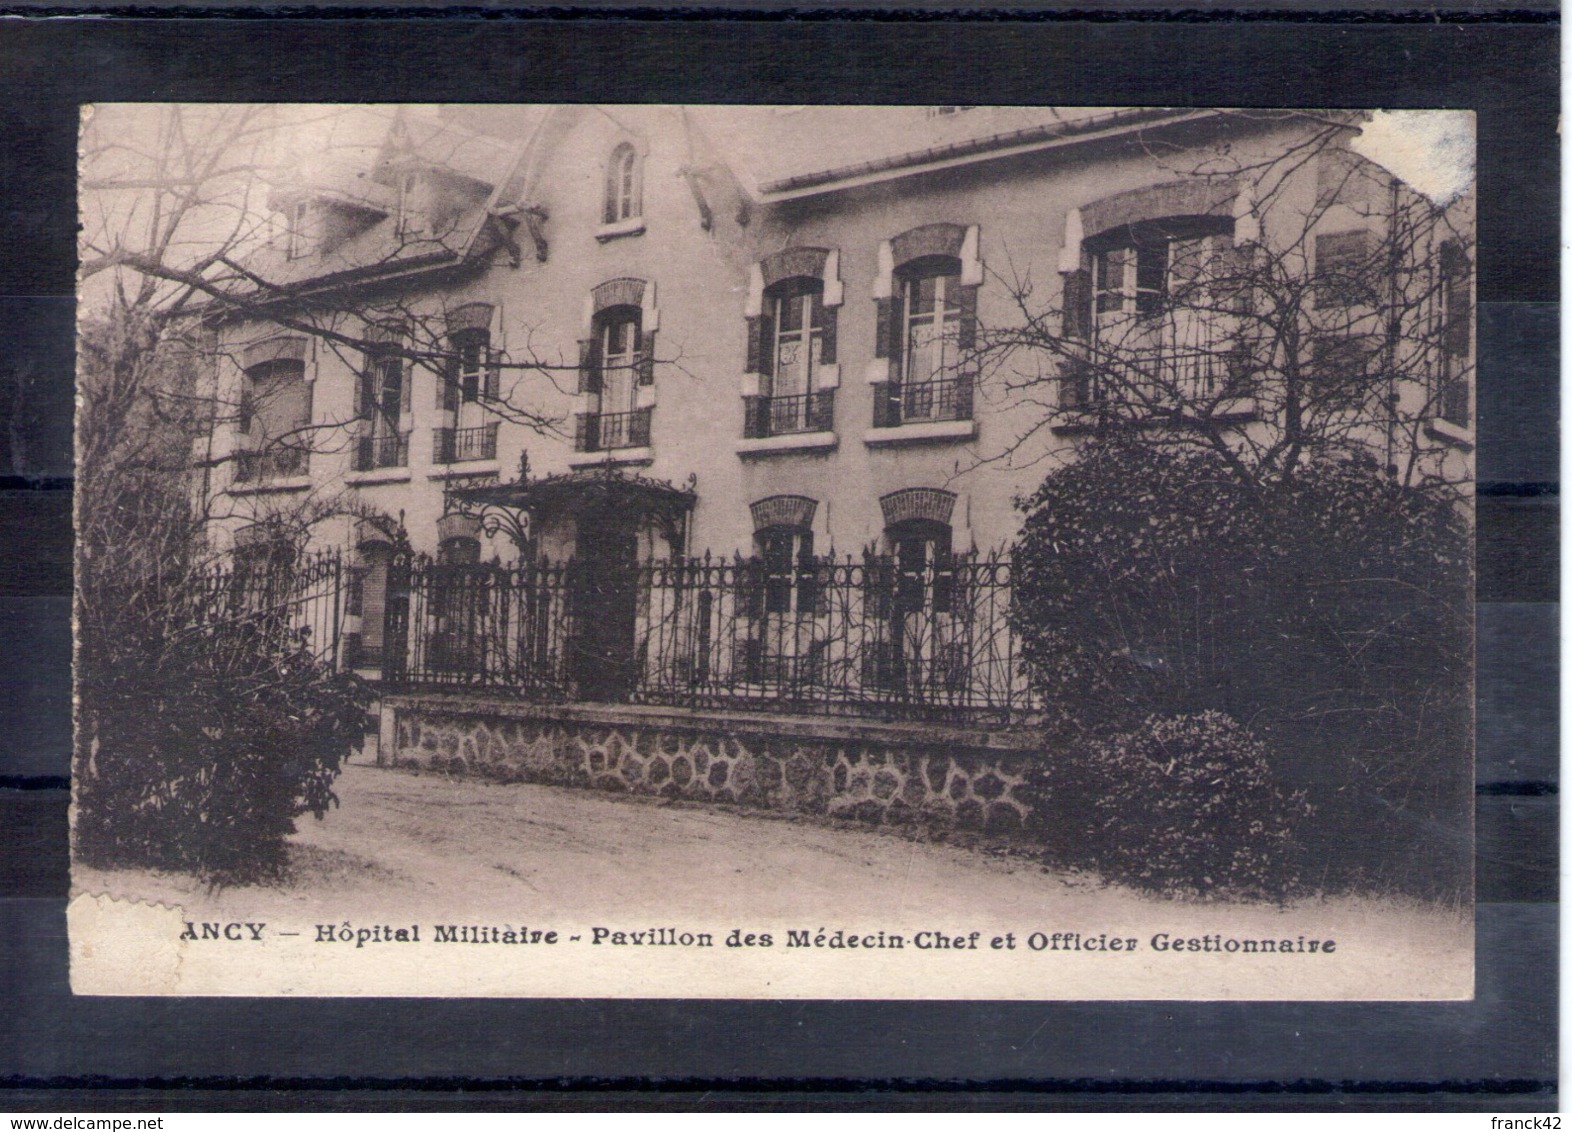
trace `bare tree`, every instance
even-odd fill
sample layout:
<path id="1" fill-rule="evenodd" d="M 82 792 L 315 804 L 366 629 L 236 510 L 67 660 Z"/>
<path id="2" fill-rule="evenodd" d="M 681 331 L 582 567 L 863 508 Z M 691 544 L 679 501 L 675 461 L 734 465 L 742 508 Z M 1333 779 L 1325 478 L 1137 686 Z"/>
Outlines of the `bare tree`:
<path id="1" fill-rule="evenodd" d="M 1255 112 L 1225 118 L 1223 140 L 1204 145 L 1146 141 L 1148 157 L 1184 185 L 1182 214 L 1138 219 L 1104 231 L 1084 231 L 1079 212 L 1071 218 L 1057 287 L 1024 273 L 1002 274 L 1015 317 L 978 331 L 973 360 L 985 389 L 1033 404 L 1040 410 L 1003 455 L 1015 457 L 1050 433 L 1069 448 L 1087 434 L 1125 433 L 1137 444 L 1212 451 L 1243 483 L 1260 484 L 1293 479 L 1310 457 L 1362 455 L 1404 485 L 1454 486 L 1467 479 L 1467 460 L 1448 458 L 1439 437 L 1468 431 L 1472 377 L 1472 230 L 1466 203 L 1434 203 L 1347 147 L 1356 124 L 1349 116 Z M 1292 131 L 1287 141 L 1259 158 L 1248 157 L 1247 130 Z"/>
<path id="2" fill-rule="evenodd" d="M 1205 731 L 1204 749 L 1226 767 L 1234 733 L 1261 740 L 1265 767 L 1310 798 L 1316 817 L 1304 828 L 1316 885 L 1390 887 L 1449 896 L 1467 888 L 1472 639 L 1471 546 L 1467 517 L 1472 369 L 1471 221 L 1465 202 L 1437 205 L 1347 148 L 1350 121 L 1312 115 L 1239 115 L 1232 127 L 1291 130 L 1290 140 L 1251 160 L 1241 132 L 1203 146 L 1148 143 L 1148 156 L 1178 178 L 1153 194 L 1170 212 L 1149 219 L 1111 208 L 1071 217 L 1059 287 L 1041 288 L 1026 275 L 1008 278 L 1015 319 L 977 331 L 974 361 L 985 389 L 1036 408 L 1000 459 L 1058 446 L 1065 456 L 1023 506 L 1028 514 L 1015 550 L 1015 620 L 1054 724 L 1086 758 L 1059 769 L 1073 780 L 1124 782 L 1129 749 L 1166 750 L 1160 735 Z"/>
<path id="3" fill-rule="evenodd" d="M 443 397 L 482 404 L 490 419 L 560 435 L 566 422 L 542 403 L 540 389 L 567 391 L 581 360 L 535 349 L 533 330 L 525 326 L 503 350 L 491 342 L 474 349 L 454 333 L 446 290 L 423 284 L 420 272 L 478 273 L 505 259 L 517 266 L 528 246 L 539 259 L 547 253 L 538 212 L 520 208 L 443 163 L 459 144 L 442 139 L 465 132 L 442 123 L 411 123 L 400 111 L 377 121 L 382 137 L 334 143 L 332 129 L 344 108 L 170 105 L 93 107 L 85 118 L 81 159 L 83 215 L 80 280 L 84 316 L 125 330 L 113 340 L 128 358 L 94 368 L 96 387 L 85 391 L 79 440 L 81 475 L 91 475 L 108 447 L 124 441 L 127 399 L 150 396 L 171 412 L 182 397 L 201 402 L 181 408 L 195 424 L 193 439 L 229 431 L 241 440 L 236 446 L 193 447 L 188 472 L 200 477 L 227 463 L 238 480 L 263 472 L 303 471 L 308 454 L 341 452 L 361 441 L 384 407 L 376 387 L 378 368 L 395 364 L 408 380 L 416 368 L 435 374 Z M 299 336 L 360 377 L 350 412 L 317 412 L 275 358 L 258 363 L 246 351 L 257 340 L 284 334 Z M 131 362 L 174 343 L 204 371 L 181 389 L 151 389 L 146 382 L 164 371 Z M 242 501 L 208 492 L 205 505 L 253 513 L 275 505 L 255 498 Z M 303 170 L 300 139 L 330 138 Z M 311 500 L 320 511 L 354 506 L 320 491 Z M 345 205 L 344 193 L 362 193 L 342 208 L 322 206 L 328 196 Z"/>

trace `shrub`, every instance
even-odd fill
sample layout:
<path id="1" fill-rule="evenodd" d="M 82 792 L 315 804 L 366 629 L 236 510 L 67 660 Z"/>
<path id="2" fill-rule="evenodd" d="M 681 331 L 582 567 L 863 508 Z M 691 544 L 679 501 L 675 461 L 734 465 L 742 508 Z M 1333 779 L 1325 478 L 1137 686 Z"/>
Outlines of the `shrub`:
<path id="1" fill-rule="evenodd" d="M 1472 710 L 1471 537 L 1454 495 L 1401 486 L 1374 465 L 1352 459 L 1311 458 L 1289 480 L 1246 480 L 1215 453 L 1147 445 L 1117 438 L 1090 443 L 1073 463 L 1052 473 L 1032 500 L 1017 551 L 1015 623 L 1035 677 L 1045 693 L 1057 746 L 1082 746 L 1137 731 L 1145 719 L 1218 712 L 1246 721 L 1268 750 L 1273 774 L 1286 788 L 1305 791 L 1317 817 L 1302 833 L 1315 864 L 1314 883 L 1325 888 L 1401 888 L 1419 895 L 1444 895 L 1467 886 Z"/>
<path id="2" fill-rule="evenodd" d="M 1089 745 L 1074 755 L 1049 759 L 1037 785 L 1049 864 L 1094 870 L 1110 881 L 1167 893 L 1221 894 L 1282 899 L 1296 892 L 1301 855 L 1294 831 L 1310 812 L 1301 794 L 1286 794 L 1273 783 L 1265 748 L 1240 724 L 1224 714 L 1209 712 L 1195 715 L 1149 718 L 1142 727 Z"/>
<path id="3" fill-rule="evenodd" d="M 318 663 L 294 641 L 253 617 L 202 630 L 125 624 L 127 634 L 114 643 L 115 664 L 79 666 L 82 747 L 77 768 L 75 843 L 79 858 L 94 864 L 148 866 L 191 872 L 223 883 L 277 876 L 285 864 L 286 843 L 300 814 L 324 815 L 337 800 L 331 788 L 343 758 L 362 738 L 370 690 L 355 674 L 335 672 Z"/>

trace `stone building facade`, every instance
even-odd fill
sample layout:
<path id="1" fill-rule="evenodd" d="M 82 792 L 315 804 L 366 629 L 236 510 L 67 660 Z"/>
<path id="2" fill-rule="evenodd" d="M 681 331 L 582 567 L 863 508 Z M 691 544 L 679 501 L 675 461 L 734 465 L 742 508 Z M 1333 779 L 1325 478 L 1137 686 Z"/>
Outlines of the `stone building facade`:
<path id="1" fill-rule="evenodd" d="M 606 604 L 589 651 L 604 660 L 623 650 L 618 578 L 637 564 L 707 553 L 760 558 L 767 579 L 817 555 L 877 553 L 928 579 L 918 602 L 936 608 L 949 556 L 1007 546 L 1019 527 L 1017 505 L 1078 442 L 1072 411 L 1093 396 L 1072 351 L 990 365 L 986 348 L 1042 310 L 1052 310 L 1049 337 L 1094 343 L 1121 319 L 1144 335 L 1191 262 L 1265 251 L 1293 270 L 1323 276 L 1379 247 L 1409 190 L 1349 152 L 1357 120 L 1161 109 L 705 107 L 612 105 L 344 110 L 270 196 L 278 233 L 251 265 L 267 286 L 256 302 L 214 318 L 220 344 L 208 492 L 227 501 L 221 534 L 243 552 L 276 537 L 278 517 L 307 515 L 311 542 L 345 549 L 360 570 L 349 624 L 365 658 L 382 655 L 389 556 L 404 544 L 446 562 L 574 560 L 589 568 L 578 583 Z M 1471 270 L 1466 254 L 1422 234 L 1393 271 L 1429 270 L 1437 281 L 1425 316 L 1458 322 L 1432 383 L 1391 389 L 1427 427 L 1405 443 L 1438 469 L 1466 461 L 1471 445 Z M 1357 327 L 1342 338 L 1380 351 L 1381 327 Z M 624 699 L 615 676 L 577 698 Z M 1239 428 L 1251 429 L 1258 402 L 1240 392 Z"/>

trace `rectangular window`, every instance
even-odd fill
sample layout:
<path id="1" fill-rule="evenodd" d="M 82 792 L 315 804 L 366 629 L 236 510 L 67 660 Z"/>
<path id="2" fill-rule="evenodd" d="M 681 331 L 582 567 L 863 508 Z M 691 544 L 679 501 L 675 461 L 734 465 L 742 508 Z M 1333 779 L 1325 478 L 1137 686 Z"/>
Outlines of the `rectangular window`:
<path id="1" fill-rule="evenodd" d="M 397 432 L 402 410 L 404 373 L 402 360 L 395 356 L 385 356 L 377 359 L 374 365 L 374 377 L 376 393 L 377 421 L 380 430 Z"/>
<path id="2" fill-rule="evenodd" d="M 638 365 L 641 342 L 639 320 L 636 315 L 615 315 L 604 319 L 600 330 L 602 371 L 601 410 L 603 414 L 631 412 L 635 406 L 635 394 L 638 381 Z"/>
<path id="3" fill-rule="evenodd" d="M 407 172 L 399 176 L 397 182 L 397 199 L 396 230 L 399 237 L 411 237 L 423 235 L 426 229 L 425 218 L 421 209 L 418 174 L 411 172 Z"/>
<path id="4" fill-rule="evenodd" d="M 286 235 L 286 253 L 288 258 L 295 259 L 310 255 L 316 250 L 317 240 L 313 226 L 316 218 L 315 211 L 309 201 L 297 201 L 290 204 L 285 211 Z"/>
<path id="5" fill-rule="evenodd" d="M 909 386 L 938 381 L 952 375 L 957 359 L 957 340 L 961 310 L 959 300 L 960 279 L 958 274 L 928 275 L 906 281 L 904 288 L 905 359 L 902 368 L 902 381 Z"/>
<path id="6" fill-rule="evenodd" d="M 483 386 L 483 378 L 486 359 L 486 351 L 484 343 L 472 337 L 460 344 L 458 354 L 457 377 L 462 400 L 468 404 L 479 400 Z"/>
<path id="7" fill-rule="evenodd" d="M 774 313 L 775 341 L 772 391 L 775 396 L 791 396 L 811 392 L 814 387 L 814 378 L 821 360 L 824 321 L 821 297 L 817 291 L 796 291 L 774 298 Z"/>
<path id="8" fill-rule="evenodd" d="M 1376 290 L 1373 285 L 1377 266 L 1373 261 L 1375 236 L 1366 229 L 1348 232 L 1317 235 L 1315 242 L 1315 302 L 1318 307 L 1346 307 L 1376 302 Z"/>
<path id="9" fill-rule="evenodd" d="M 813 553 L 814 538 L 810 530 L 775 526 L 757 534 L 763 567 L 764 583 L 764 613 L 814 613 L 818 588 Z"/>
<path id="10" fill-rule="evenodd" d="M 311 391 L 301 363 L 293 360 L 281 360 L 253 367 L 244 376 L 239 431 L 246 436 L 246 446 L 238 455 L 237 479 L 243 482 L 299 474 L 305 472 L 310 439 L 307 429 L 311 422 Z"/>
<path id="11" fill-rule="evenodd" d="M 1160 313 L 1167 290 L 1170 248 L 1167 241 L 1145 241 L 1139 244 L 1112 247 L 1098 254 L 1094 260 L 1095 313 L 1102 315 L 1135 313 L 1138 317 L 1150 317 Z"/>
<path id="12" fill-rule="evenodd" d="M 366 423 L 356 446 L 355 469 L 361 471 L 390 467 L 404 467 L 407 463 L 408 433 L 402 430 L 402 421 L 409 404 L 408 378 L 402 358 L 386 348 L 378 348 L 369 355 L 366 370 L 362 373 L 361 414 Z"/>

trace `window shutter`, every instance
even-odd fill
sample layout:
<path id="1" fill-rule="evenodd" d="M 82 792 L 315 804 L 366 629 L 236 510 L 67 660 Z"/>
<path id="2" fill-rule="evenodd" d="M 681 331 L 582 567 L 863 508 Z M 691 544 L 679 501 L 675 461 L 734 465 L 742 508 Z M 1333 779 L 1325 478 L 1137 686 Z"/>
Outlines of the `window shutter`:
<path id="1" fill-rule="evenodd" d="M 906 338 L 906 327 L 904 302 L 900 297 L 890 300 L 887 310 L 886 332 L 889 351 L 889 387 L 894 390 L 902 378 L 907 345 Z"/>
<path id="2" fill-rule="evenodd" d="M 1090 273 L 1083 268 L 1063 274 L 1063 301 L 1062 336 L 1066 338 L 1085 339 L 1090 337 L 1091 329 L 1092 285 Z"/>
<path id="3" fill-rule="evenodd" d="M 818 615 L 828 615 L 831 611 L 831 590 L 835 580 L 833 559 L 827 555 L 822 563 L 816 563 L 814 567 L 814 584 L 812 612 Z"/>
<path id="4" fill-rule="evenodd" d="M 821 307 L 821 332 L 819 361 L 825 365 L 836 364 L 837 356 L 838 307 Z"/>
<path id="5" fill-rule="evenodd" d="M 601 390 L 601 375 L 599 337 L 598 335 L 580 341 L 579 392 L 585 394 L 599 394 Z"/>
<path id="6" fill-rule="evenodd" d="M 375 384 L 375 373 L 373 363 L 369 358 L 359 375 L 358 390 L 358 403 L 356 407 L 356 416 L 363 419 L 368 419 L 373 416 L 376 399 Z"/>
<path id="7" fill-rule="evenodd" d="M 743 435 L 745 439 L 756 439 L 768 436 L 768 400 L 763 397 L 744 397 L 744 430 Z"/>
<path id="8" fill-rule="evenodd" d="M 304 392 L 302 412 L 303 418 L 300 422 L 300 426 L 308 428 L 314 422 L 314 404 L 315 382 L 304 382 Z"/>
<path id="9" fill-rule="evenodd" d="M 438 374 L 436 397 L 436 407 L 440 410 L 452 411 L 457 409 L 460 362 L 457 355 L 449 354 L 444 357 L 442 366 Z"/>
<path id="10" fill-rule="evenodd" d="M 773 376 L 774 371 L 776 338 L 775 320 L 772 313 L 767 312 L 759 317 L 760 352 L 758 373 L 767 377 Z M 766 298 L 766 305 L 770 306 L 770 301 Z"/>
<path id="11" fill-rule="evenodd" d="M 748 317 L 747 321 L 747 339 L 745 373 L 758 373 L 762 364 L 762 317 Z"/>
<path id="12" fill-rule="evenodd" d="M 1317 235 L 1315 242 L 1316 269 L 1315 302 L 1320 307 L 1342 307 L 1375 301 L 1372 275 L 1374 244 L 1374 234 L 1364 229 L 1350 232 Z"/>
<path id="13" fill-rule="evenodd" d="M 950 549 L 936 544 L 933 557 L 933 608 L 936 613 L 949 613 L 953 611 L 955 594 L 955 561 Z"/>
<path id="14" fill-rule="evenodd" d="M 254 412 L 252 395 L 249 379 L 245 379 L 245 386 L 241 392 L 237 420 L 237 432 L 244 434 L 250 434 Z"/>
<path id="15" fill-rule="evenodd" d="M 765 589 L 765 564 L 762 557 L 756 556 L 738 562 L 739 604 L 747 617 L 755 621 L 761 619 L 764 613 Z"/>
<path id="16" fill-rule="evenodd" d="M 800 545 L 797 566 L 797 612 L 819 613 L 820 589 L 816 563 L 813 554 L 813 535 L 811 531 L 804 531 L 799 535 Z"/>
<path id="17" fill-rule="evenodd" d="M 1456 242 L 1448 241 L 1442 248 L 1441 258 L 1446 288 L 1446 305 L 1443 315 L 1445 322 L 1443 343 L 1446 351 L 1455 357 L 1467 357 L 1471 344 L 1472 286 L 1469 259 Z"/>
<path id="18" fill-rule="evenodd" d="M 901 423 L 901 406 L 899 385 L 893 381 L 874 386 L 874 410 L 873 423 L 874 427 L 894 427 Z"/>
<path id="19" fill-rule="evenodd" d="M 892 314 L 897 304 L 893 298 L 876 299 L 876 327 L 875 358 L 890 358 L 893 352 L 893 331 Z"/>
<path id="20" fill-rule="evenodd" d="M 978 285 L 960 287 L 958 298 L 959 312 L 957 330 L 957 345 L 960 351 L 974 351 L 976 343 Z"/>
<path id="21" fill-rule="evenodd" d="M 1236 244 L 1226 235 L 1215 236 L 1217 251 L 1214 262 L 1218 265 L 1218 276 L 1222 295 L 1230 300 L 1225 304 L 1237 313 L 1248 314 L 1254 309 L 1255 301 L 1254 283 L 1255 259 L 1254 245 L 1249 244 Z"/>
<path id="22" fill-rule="evenodd" d="M 654 385 L 655 367 L 655 332 L 651 331 L 642 334 L 642 343 L 637 368 L 637 381 L 640 386 L 650 386 Z"/>
<path id="23" fill-rule="evenodd" d="M 502 360 L 501 352 L 494 349 L 488 349 L 486 367 L 484 378 L 484 397 L 495 401 L 499 396 L 500 379 Z"/>
<path id="24" fill-rule="evenodd" d="M 413 381 L 413 372 L 400 361 L 399 366 L 400 398 L 400 416 L 407 416 L 411 410 L 411 397 Z"/>
<path id="25" fill-rule="evenodd" d="M 868 553 L 864 560 L 863 586 L 864 592 L 864 616 L 875 623 L 888 620 L 891 614 L 891 599 L 893 595 L 894 572 L 892 558 Z"/>

